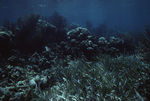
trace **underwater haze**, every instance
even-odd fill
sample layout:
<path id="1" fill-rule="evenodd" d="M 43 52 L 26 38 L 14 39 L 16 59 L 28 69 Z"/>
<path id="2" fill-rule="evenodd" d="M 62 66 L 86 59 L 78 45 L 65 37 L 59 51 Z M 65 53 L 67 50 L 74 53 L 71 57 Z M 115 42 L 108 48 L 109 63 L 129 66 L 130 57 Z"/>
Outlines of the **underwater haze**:
<path id="1" fill-rule="evenodd" d="M 1 26 L 5 21 L 17 22 L 15 21 L 20 17 L 24 16 L 31 13 L 36 13 L 42 16 L 49 16 L 53 14 L 56 11 L 61 15 L 65 17 L 69 22 L 73 22 L 78 24 L 82 26 L 85 26 L 86 21 L 90 21 L 94 27 L 98 26 L 102 24 L 105 24 L 110 27 L 114 29 L 126 31 L 144 31 L 145 29 L 145 25 L 150 25 L 150 0 L 0 0 L 0 22 Z"/>
<path id="2" fill-rule="evenodd" d="M 150 101 L 150 0 L 0 0 L 0 101 Z"/>

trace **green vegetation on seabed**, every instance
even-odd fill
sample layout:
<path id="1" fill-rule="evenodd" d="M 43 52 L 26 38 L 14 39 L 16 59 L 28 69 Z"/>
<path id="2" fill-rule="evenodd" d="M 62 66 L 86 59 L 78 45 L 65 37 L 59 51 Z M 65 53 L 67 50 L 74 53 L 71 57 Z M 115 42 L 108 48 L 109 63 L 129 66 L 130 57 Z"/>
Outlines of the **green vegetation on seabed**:
<path id="1" fill-rule="evenodd" d="M 38 84 L 35 88 L 29 87 L 27 85 L 21 86 L 17 84 L 19 83 L 13 84 L 15 88 L 8 87 L 7 89 L 17 92 L 20 92 L 17 96 L 17 93 L 12 100 L 13 101 L 19 97 L 20 101 L 138 101 L 148 101 L 149 97 L 150 83 L 150 64 L 147 64 L 141 61 L 135 56 L 119 56 L 115 58 L 109 57 L 111 56 L 107 56 L 103 55 L 105 56 L 99 57 L 98 61 L 94 62 L 90 62 L 85 60 L 86 59 L 78 59 L 72 60 L 68 57 L 62 60 L 58 60 L 60 61 L 59 63 L 55 62 L 51 68 L 51 69 L 44 70 L 38 73 L 32 71 L 24 70 L 23 70 L 27 76 L 23 79 L 27 79 L 26 80 L 22 82 L 25 82 L 38 75 L 50 76 L 54 75 L 55 83 L 56 84 L 50 84 L 54 82 L 49 82 L 50 87 L 46 87 L 43 89 L 40 85 L 41 81 L 38 81 L 39 86 Z M 18 91 L 20 90 L 18 89 L 24 89 L 23 92 Z M 16 72 L 14 73 L 17 73 L 17 69 Z"/>
<path id="2" fill-rule="evenodd" d="M 77 59 L 73 61 L 69 61 L 67 62 L 68 66 L 64 67 L 58 64 L 56 67 L 52 67 L 57 71 L 61 72 L 63 76 L 63 80 L 61 82 L 57 82 L 55 85 L 50 88 L 48 88 L 43 91 L 38 92 L 34 92 L 35 95 L 38 95 L 39 98 L 34 98 L 39 100 L 40 101 L 77 101 L 112 101 L 134 101 L 138 100 L 141 101 L 145 101 L 149 96 L 150 84 L 149 80 L 150 74 L 150 65 L 142 62 L 143 61 L 138 60 L 135 56 L 120 56 L 116 58 L 112 58 L 108 56 L 104 56 L 99 59 L 99 61 L 95 62 L 87 62 L 83 59 Z"/>

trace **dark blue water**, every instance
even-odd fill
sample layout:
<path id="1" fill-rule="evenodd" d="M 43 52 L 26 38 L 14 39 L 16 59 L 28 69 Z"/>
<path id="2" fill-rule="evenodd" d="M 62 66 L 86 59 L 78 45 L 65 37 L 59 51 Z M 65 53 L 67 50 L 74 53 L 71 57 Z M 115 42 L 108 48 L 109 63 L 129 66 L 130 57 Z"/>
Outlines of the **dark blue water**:
<path id="1" fill-rule="evenodd" d="M 31 13 L 36 13 L 41 15 L 42 16 L 48 16 L 52 15 L 55 11 L 59 12 L 62 16 L 66 17 L 68 21 L 77 23 L 82 26 L 85 26 L 85 24 L 87 20 L 91 22 L 93 26 L 97 26 L 104 23 L 108 25 L 109 27 L 120 30 L 129 31 L 129 30 L 144 31 L 145 29 L 145 24 L 150 25 L 150 0 L 0 0 L 0 24 L 2 25 L 4 21 L 9 20 L 7 21 L 15 22 L 18 18 Z"/>

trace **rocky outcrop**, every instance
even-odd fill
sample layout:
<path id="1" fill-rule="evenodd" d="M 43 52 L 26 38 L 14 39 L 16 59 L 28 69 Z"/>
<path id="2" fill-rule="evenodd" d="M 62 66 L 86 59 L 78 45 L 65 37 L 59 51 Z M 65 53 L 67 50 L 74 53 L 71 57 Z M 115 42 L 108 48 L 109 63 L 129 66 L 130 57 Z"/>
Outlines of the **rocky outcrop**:
<path id="1" fill-rule="evenodd" d="M 107 39 L 104 37 L 96 37 L 89 32 L 86 28 L 85 28 L 80 27 L 76 28 L 72 30 L 67 33 L 67 37 L 69 41 L 71 50 L 72 50 L 73 54 L 81 54 L 79 55 L 83 54 L 86 58 L 91 59 L 93 57 L 94 57 L 99 54 L 107 54 L 114 55 L 124 52 L 125 49 L 127 48 L 123 40 L 119 38 L 111 37 Z M 68 47 L 67 45 L 66 47 Z"/>
<path id="2" fill-rule="evenodd" d="M 80 52 L 81 53 L 84 55 L 85 55 L 85 57 L 89 59 L 95 55 L 97 54 L 97 49 L 98 49 L 97 45 L 97 41 L 96 37 L 95 37 L 85 28 L 79 27 L 77 28 L 72 30 L 67 33 L 67 37 L 71 45 L 71 48 L 74 49 L 75 54 L 78 54 L 78 52 L 81 56 Z"/>
<path id="3" fill-rule="evenodd" d="M 124 42 L 123 40 L 119 38 L 111 37 L 107 39 L 105 37 L 101 37 L 98 39 L 98 43 L 99 49 L 100 49 L 102 53 L 111 54 L 109 55 L 114 55 L 124 52 L 124 49 L 128 47 L 125 47 Z"/>

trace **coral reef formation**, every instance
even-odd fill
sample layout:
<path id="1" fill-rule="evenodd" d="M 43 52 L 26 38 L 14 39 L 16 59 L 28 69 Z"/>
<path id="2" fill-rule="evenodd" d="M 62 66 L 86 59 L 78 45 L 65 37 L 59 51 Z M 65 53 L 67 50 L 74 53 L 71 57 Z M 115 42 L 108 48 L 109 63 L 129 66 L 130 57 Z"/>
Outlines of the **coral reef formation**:
<path id="1" fill-rule="evenodd" d="M 0 96 L 0 100 L 3 101 L 71 101 L 80 101 L 84 100 L 89 101 L 101 101 L 105 100 L 112 101 L 132 101 L 137 100 L 142 101 L 146 101 L 150 100 L 149 95 L 150 97 L 150 65 L 144 56 L 145 52 L 149 52 L 149 44 L 145 44 L 141 42 L 144 51 L 141 51 L 140 48 L 137 48 L 138 52 L 143 55 L 137 55 L 135 48 L 132 43 L 129 43 L 125 38 L 112 36 L 108 37 L 103 36 L 99 37 L 94 35 L 85 28 L 84 28 L 72 23 L 67 23 L 66 19 L 59 15 L 60 14 L 55 13 L 49 20 L 45 19 L 41 19 L 39 15 L 33 14 L 18 19 L 18 21 L 15 26 L 11 27 L 0 28 Z M 144 41 L 147 43 L 149 42 L 149 37 L 147 36 L 148 40 Z M 147 34 L 149 35 L 149 31 L 147 28 Z M 140 59 L 140 56 L 143 56 L 143 59 Z M 87 26 L 91 27 L 90 25 Z"/>

